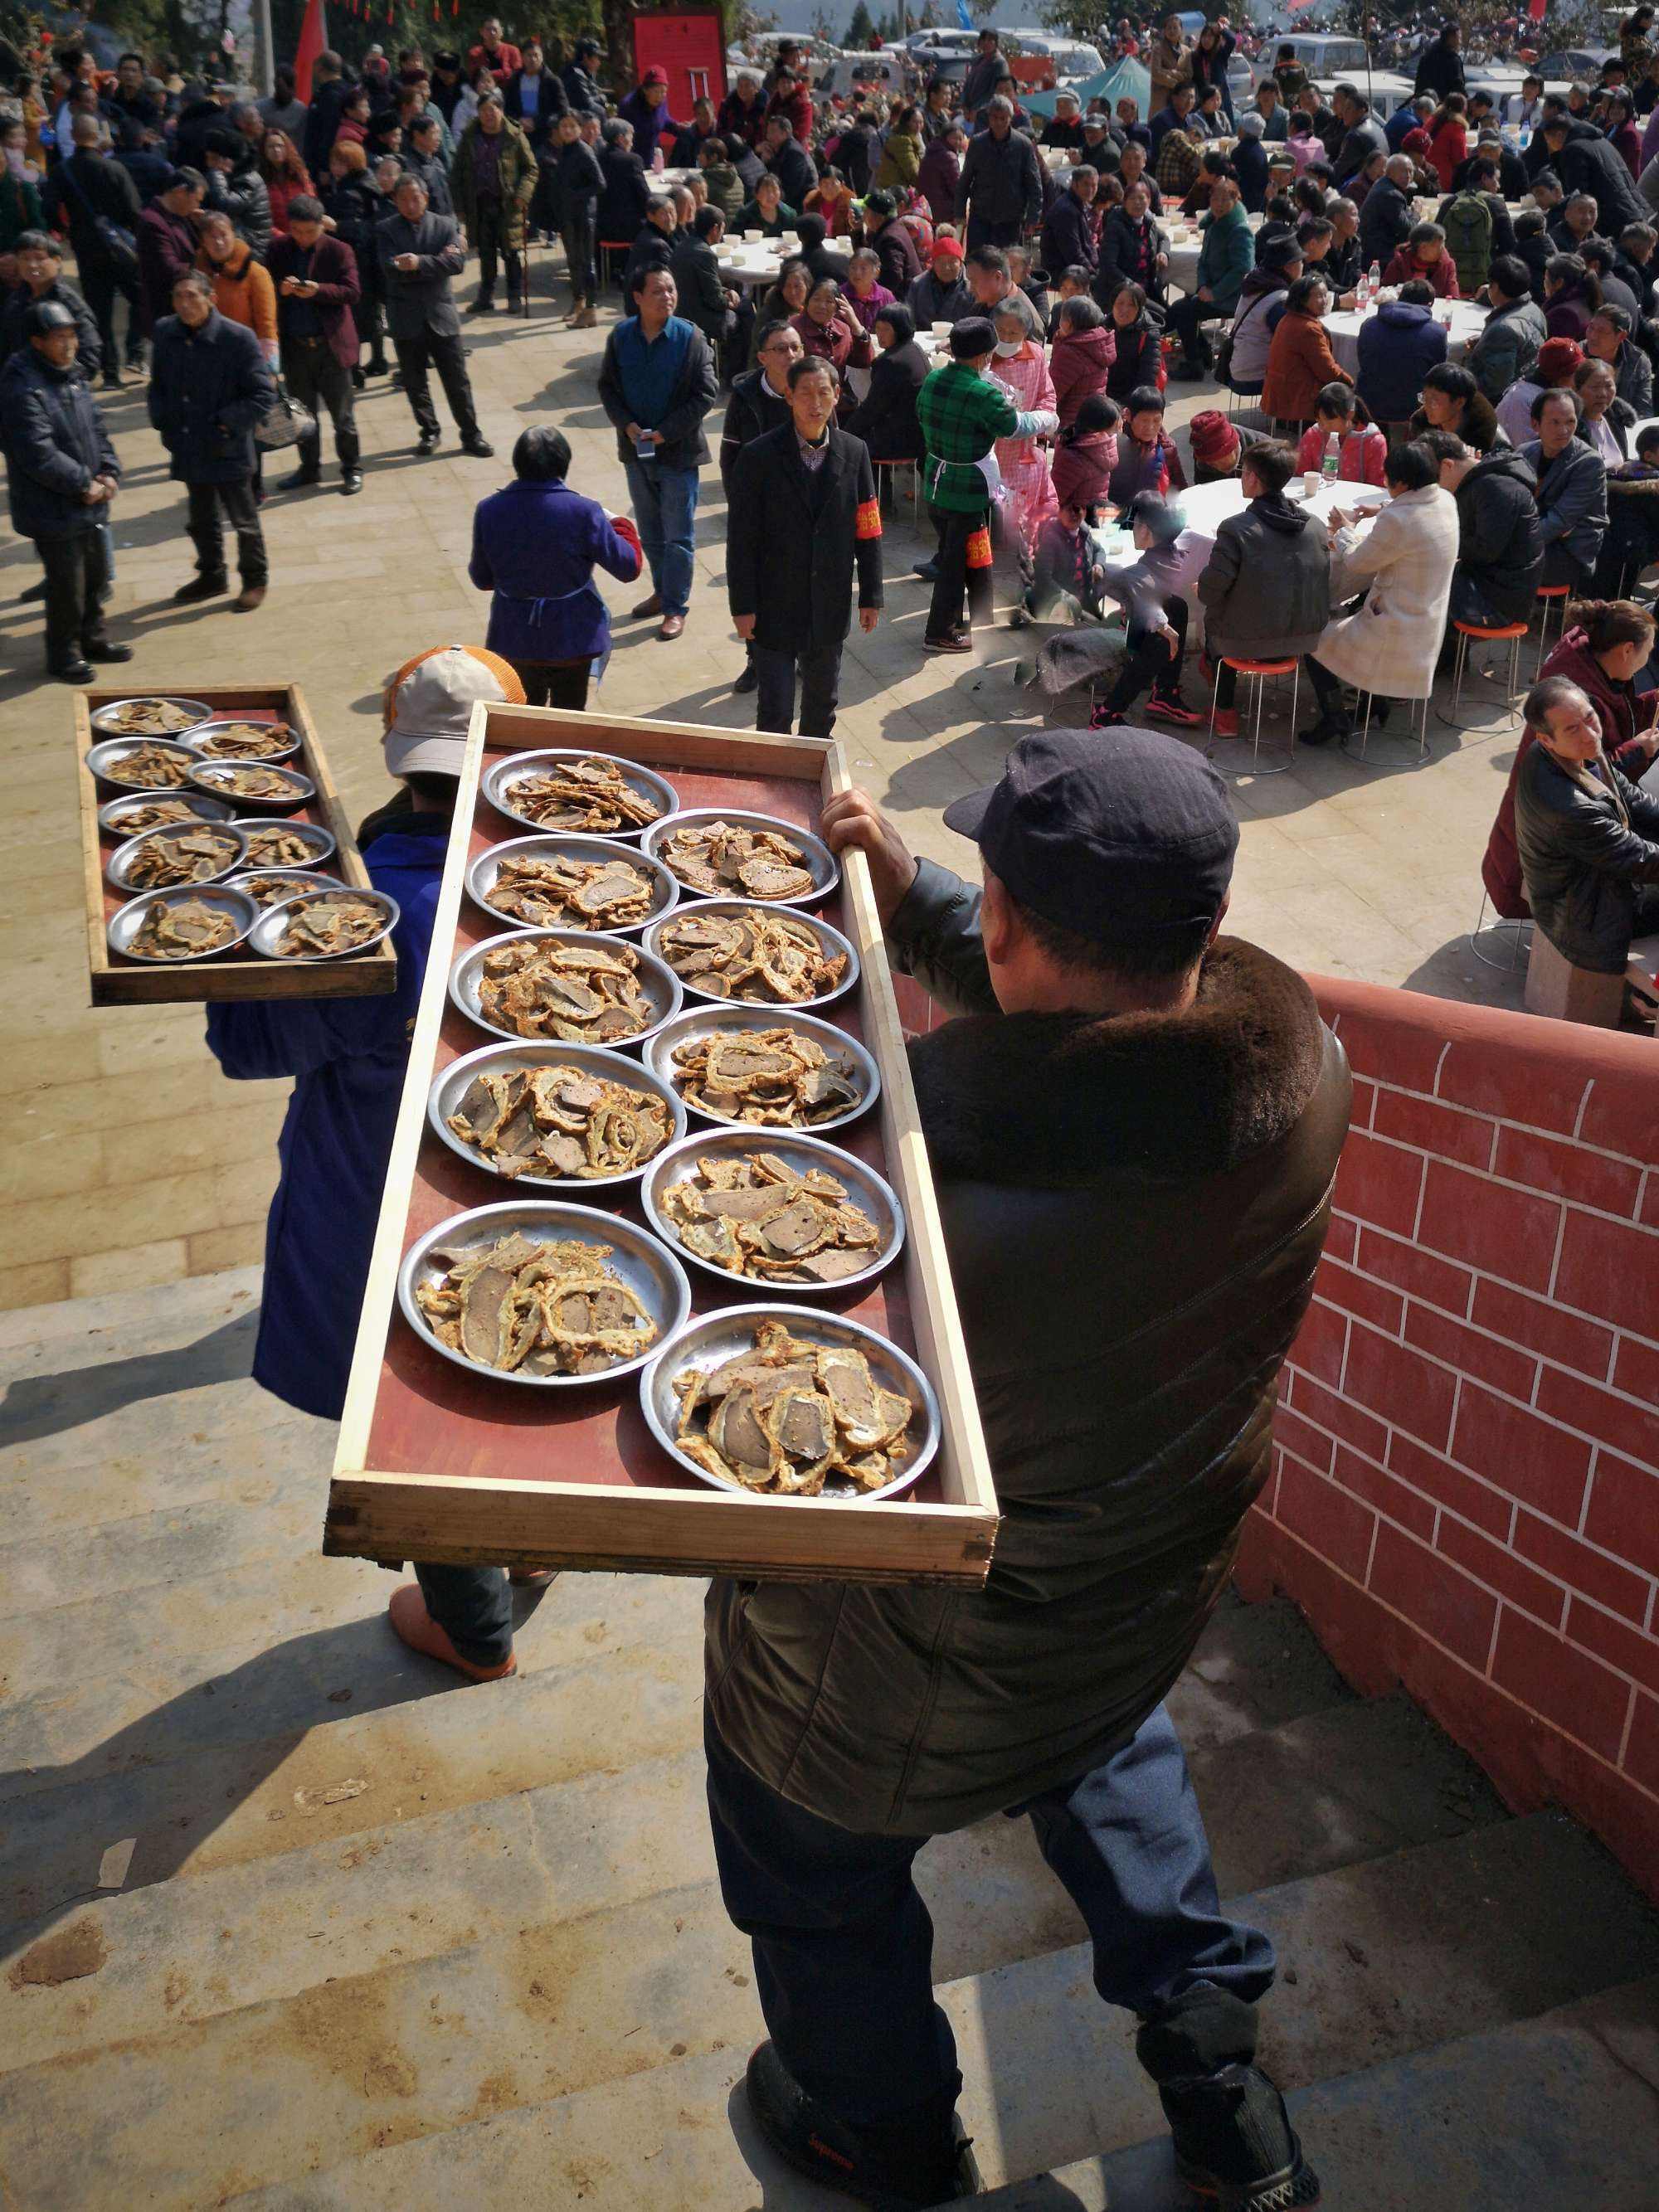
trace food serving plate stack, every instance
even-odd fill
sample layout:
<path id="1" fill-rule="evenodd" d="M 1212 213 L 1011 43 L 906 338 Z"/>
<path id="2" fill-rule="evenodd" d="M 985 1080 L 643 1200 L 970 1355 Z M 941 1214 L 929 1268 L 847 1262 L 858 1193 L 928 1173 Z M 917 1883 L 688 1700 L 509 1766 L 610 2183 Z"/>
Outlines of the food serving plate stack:
<path id="1" fill-rule="evenodd" d="M 780 1578 L 979 1585 L 990 1562 L 997 1511 L 884 943 L 863 857 L 817 855 L 821 806 L 852 781 L 836 743 L 528 708 L 476 708 L 337 1453 L 324 1540 L 331 1555 Z M 676 1008 L 653 961 L 662 918 L 606 934 L 526 927 L 488 908 L 493 852 L 537 834 L 490 802 L 485 787 L 507 798 L 527 757 L 563 751 L 661 778 L 669 817 L 769 821 L 807 852 L 814 884 L 797 902 L 744 902 L 817 927 L 826 955 L 844 945 L 853 956 L 840 985 L 799 1008 L 720 1002 L 686 988 Z M 872 1383 L 908 1395 L 915 1414 L 888 1480 L 863 1492 L 834 1474 L 820 1495 L 775 1494 L 724 1482 L 676 1448 L 674 1379 L 746 1348 L 768 1311 L 831 1363 L 864 1346 Z M 586 1219 L 621 1278 L 642 1286 L 641 1256 L 655 1265 L 662 1330 L 647 1358 L 574 1377 L 530 1377 L 458 1353 L 438 1331 L 463 1329 L 441 1285 L 448 1266 L 471 1330 L 476 1295 L 468 1276 L 507 1218 L 532 1244 L 560 1235 L 560 1222 Z M 680 1241 L 664 1194 L 705 1159 L 734 1163 L 770 1152 L 785 1176 L 828 1175 L 866 1218 L 871 1245 L 842 1279 L 791 1279 L 793 1261 L 769 1249 L 759 1277 L 699 1256 Z M 508 1036 L 482 1022 L 477 986 L 485 951 L 530 935 L 629 951 L 647 978 L 652 1033 L 606 1048 Z M 747 1026 L 806 1037 L 857 1072 L 860 1103 L 817 1127 L 752 1126 L 686 1109 L 675 1073 L 673 1043 Z M 566 1146 L 551 1170 L 525 1150 L 522 1077 L 535 1066 L 570 1068 L 573 1084 L 598 1077 L 671 1103 L 669 1143 L 628 1172 L 584 1176 Z M 481 1152 L 497 1140 L 478 1091 L 459 1133 L 451 1125 L 476 1079 L 487 1073 L 500 1084 L 508 1173 Z M 647 825 L 625 849 L 645 869 L 673 835 L 672 822 Z M 666 915 L 708 906 L 705 892 L 679 882 Z M 524 1314 L 496 1285 L 476 1291 L 480 1310 Z"/>
<path id="2" fill-rule="evenodd" d="M 120 729 L 120 708 L 140 696 L 132 690 L 94 689 L 76 693 L 74 708 L 91 997 L 94 1006 L 380 995 L 396 988 L 396 957 L 388 937 L 355 956 L 310 963 L 260 956 L 249 932 L 210 957 L 178 961 L 139 960 L 119 951 L 124 928 L 111 929 L 134 894 L 110 875 L 111 860 L 135 833 L 129 823 L 133 807 L 149 799 L 182 798 L 204 825 L 230 822 L 250 840 L 268 830 L 300 831 L 309 849 L 303 862 L 288 864 L 327 878 L 327 887 L 372 890 L 312 717 L 297 687 L 284 684 L 210 686 L 186 684 L 156 696 L 176 703 L 187 724 L 154 738 Z M 286 724 L 291 738 L 257 765 L 275 769 L 288 788 L 282 801 L 260 802 L 210 790 L 215 757 L 203 744 L 232 722 L 263 730 Z M 185 781 L 173 789 L 128 791 L 108 775 L 122 749 L 144 741 L 177 748 Z M 258 871 L 276 873 L 280 864 L 270 863 Z"/>

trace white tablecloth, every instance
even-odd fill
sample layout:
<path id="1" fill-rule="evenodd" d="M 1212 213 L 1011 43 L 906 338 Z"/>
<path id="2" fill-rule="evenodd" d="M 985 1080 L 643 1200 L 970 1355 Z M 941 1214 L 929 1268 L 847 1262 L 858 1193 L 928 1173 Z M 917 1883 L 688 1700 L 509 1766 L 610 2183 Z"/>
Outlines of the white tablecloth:
<path id="1" fill-rule="evenodd" d="M 1353 376 L 1358 371 L 1358 334 L 1363 323 L 1378 311 L 1374 306 L 1363 315 L 1357 311 L 1334 311 L 1324 316 L 1324 327 L 1336 361 Z M 1484 327 L 1489 309 L 1473 301 L 1450 301 L 1448 358 L 1460 361 Z M 1440 303 L 1443 315 L 1446 303 Z"/>
<path id="2" fill-rule="evenodd" d="M 722 282 L 750 290 L 769 286 L 776 281 L 786 256 L 775 241 L 767 241 L 763 244 L 722 245 L 716 249 L 717 265 Z"/>
<path id="3" fill-rule="evenodd" d="M 1166 283 L 1170 290 L 1189 295 L 1196 291 L 1198 261 L 1202 242 L 1201 234 L 1195 222 L 1188 227 L 1189 234 L 1184 243 L 1172 240 Z M 1247 217 L 1252 234 L 1258 232 L 1265 218 L 1259 213 Z"/>
<path id="4" fill-rule="evenodd" d="M 1247 503 L 1238 477 L 1193 487 L 1177 496 L 1186 525 L 1177 543 L 1176 587 L 1190 608 L 1189 641 L 1201 638 L 1204 612 L 1196 591 L 1197 582 L 1210 558 L 1221 523 L 1243 511 Z M 1326 523 L 1336 507 L 1352 514 L 1357 508 L 1382 505 L 1384 495 L 1376 488 L 1348 483 L 1320 486 L 1310 499 L 1302 499 L 1300 477 L 1294 479 L 1289 495 Z M 1125 568 L 1139 558 L 1127 532 L 1109 526 L 1092 533 L 1101 562 L 1108 568 Z"/>

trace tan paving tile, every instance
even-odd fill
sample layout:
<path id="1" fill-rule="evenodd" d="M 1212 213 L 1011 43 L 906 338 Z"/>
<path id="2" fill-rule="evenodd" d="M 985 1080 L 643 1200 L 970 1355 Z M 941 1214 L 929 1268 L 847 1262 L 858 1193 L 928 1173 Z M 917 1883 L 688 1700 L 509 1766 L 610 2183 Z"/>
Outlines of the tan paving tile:
<path id="1" fill-rule="evenodd" d="M 24 1263 L 15 1267 L 0 1266 L 0 1309 L 8 1311 L 64 1300 L 70 1296 L 70 1263 L 66 1260 Z"/>
<path id="2" fill-rule="evenodd" d="M 156 1287 L 180 1280 L 187 1272 L 185 1240 L 175 1238 L 82 1255 L 70 1261 L 70 1296 L 77 1297 Z"/>
<path id="3" fill-rule="evenodd" d="M 258 1218 L 196 1234 L 186 1239 L 186 1273 L 191 1275 L 208 1274 L 264 1261 L 266 1220 L 262 1208 Z"/>

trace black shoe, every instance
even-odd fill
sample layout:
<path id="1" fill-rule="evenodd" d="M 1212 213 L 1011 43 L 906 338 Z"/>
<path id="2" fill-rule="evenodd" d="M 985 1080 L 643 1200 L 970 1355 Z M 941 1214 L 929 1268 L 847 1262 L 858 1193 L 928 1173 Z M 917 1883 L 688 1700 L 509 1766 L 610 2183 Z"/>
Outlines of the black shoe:
<path id="1" fill-rule="evenodd" d="M 102 379 L 102 386 L 105 390 L 119 391 L 125 388 L 123 378 L 118 371 L 105 371 Z"/>
<path id="2" fill-rule="evenodd" d="M 1210 2075 L 1162 2082 L 1158 2093 L 1174 2137 L 1176 2172 L 1185 2185 L 1210 2201 L 1217 2212 L 1298 2212 L 1322 2202 L 1318 2177 L 1305 2161 L 1279 2092 L 1267 2075 L 1253 2064 L 1231 2064 Z"/>
<path id="3" fill-rule="evenodd" d="M 1209 366 L 1182 357 L 1170 366 L 1167 373 L 1169 380 L 1174 381 L 1187 381 L 1201 380 L 1212 374 Z"/>
<path id="4" fill-rule="evenodd" d="M 851 2197 L 883 2212 L 918 2212 L 919 2208 L 950 2204 L 977 2190 L 978 2177 L 965 2142 L 958 2145 L 954 2125 L 954 2100 L 915 2111 L 898 2121 L 855 2130 L 808 2096 L 786 2069 L 770 2040 L 758 2047 L 749 2062 L 745 2087 L 751 2113 L 768 2143 L 791 2167 L 830 2191 Z"/>
<path id="5" fill-rule="evenodd" d="M 124 664 L 133 659 L 133 647 L 102 638 L 85 642 L 82 648 L 84 658 L 88 661 L 108 664 Z"/>
<path id="6" fill-rule="evenodd" d="M 468 455 L 476 458 L 490 458 L 494 456 L 495 447 L 479 434 L 475 433 L 462 439 L 462 451 Z"/>
<path id="7" fill-rule="evenodd" d="M 340 490 L 343 496 L 352 496 L 361 492 L 363 488 L 363 477 L 360 470 L 349 468 L 343 471 Z"/>
<path id="8" fill-rule="evenodd" d="M 191 581 L 175 591 L 172 597 L 175 604 L 194 604 L 222 596 L 228 592 L 229 586 L 228 573 L 221 571 L 211 574 L 199 574 Z"/>
<path id="9" fill-rule="evenodd" d="M 731 688 L 735 695 L 747 695 L 755 692 L 758 684 L 758 673 L 752 663 L 748 663 Z"/>
<path id="10" fill-rule="evenodd" d="M 320 465 L 302 465 L 295 472 L 279 481 L 277 488 L 284 492 L 317 484 L 320 479 Z"/>
<path id="11" fill-rule="evenodd" d="M 919 578 L 930 582 L 937 580 L 939 571 L 937 559 L 932 559 L 915 564 L 912 573 Z"/>
<path id="12" fill-rule="evenodd" d="M 88 684 L 93 680 L 94 672 L 90 665 L 77 657 L 49 668 L 48 673 L 51 678 L 62 683 L 77 685 Z"/>
<path id="13" fill-rule="evenodd" d="M 1322 746 L 1347 735 L 1350 726 L 1347 718 L 1344 716 L 1333 717 L 1322 714 L 1310 729 L 1299 733 L 1299 742 L 1312 746 Z"/>
<path id="14" fill-rule="evenodd" d="M 465 311 L 470 315 L 494 313 L 495 305 L 493 297 L 481 294 Z"/>
<path id="15" fill-rule="evenodd" d="M 392 366 L 382 353 L 372 353 L 369 361 L 365 366 L 365 372 L 368 376 L 379 376 L 392 374 Z M 401 372 L 398 372 L 394 378 L 394 382 L 401 380 Z"/>
<path id="16" fill-rule="evenodd" d="M 522 295 L 514 294 L 509 291 L 506 299 L 506 313 L 510 315 L 520 314 L 523 306 Z"/>
<path id="17" fill-rule="evenodd" d="M 440 432 L 435 429 L 420 431 L 416 451 L 420 457 L 428 456 L 437 450 L 440 441 Z"/>
<path id="18" fill-rule="evenodd" d="M 354 366 L 350 373 L 354 388 L 360 392 L 367 386 L 368 373 L 362 366 Z"/>

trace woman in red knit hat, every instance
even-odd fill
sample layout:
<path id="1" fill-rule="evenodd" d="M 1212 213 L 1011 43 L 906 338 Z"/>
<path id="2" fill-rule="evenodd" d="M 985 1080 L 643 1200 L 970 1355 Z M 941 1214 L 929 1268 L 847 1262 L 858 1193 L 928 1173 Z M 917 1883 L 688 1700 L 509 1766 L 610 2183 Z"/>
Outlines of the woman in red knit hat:
<path id="1" fill-rule="evenodd" d="M 1219 410 L 1207 410 L 1194 415 L 1188 426 L 1195 485 L 1235 477 L 1238 472 L 1243 447 L 1238 431 Z"/>

